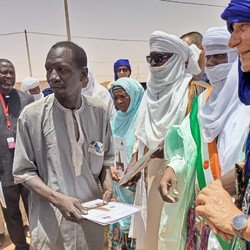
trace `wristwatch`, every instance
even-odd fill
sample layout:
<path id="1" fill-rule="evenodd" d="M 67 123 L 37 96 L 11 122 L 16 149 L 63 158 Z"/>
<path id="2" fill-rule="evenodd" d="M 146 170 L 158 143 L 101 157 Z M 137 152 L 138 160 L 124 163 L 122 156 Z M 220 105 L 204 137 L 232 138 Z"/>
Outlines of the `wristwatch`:
<path id="1" fill-rule="evenodd" d="M 242 233 L 245 228 L 247 228 L 247 218 L 250 217 L 244 214 L 236 216 L 232 219 L 231 224 L 237 237 L 241 237 L 239 238 L 243 239 Z"/>

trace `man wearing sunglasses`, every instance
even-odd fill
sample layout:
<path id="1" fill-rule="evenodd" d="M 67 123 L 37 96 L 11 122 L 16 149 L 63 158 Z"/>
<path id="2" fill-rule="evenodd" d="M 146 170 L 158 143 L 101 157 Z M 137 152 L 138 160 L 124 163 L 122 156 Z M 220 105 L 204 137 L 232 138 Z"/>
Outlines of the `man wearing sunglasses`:
<path id="1" fill-rule="evenodd" d="M 150 46 L 150 54 L 145 58 L 149 64 L 149 73 L 147 83 L 147 87 L 139 109 L 137 123 L 135 132 L 138 147 L 133 148 L 138 152 L 134 154 L 133 161 L 139 160 L 148 149 L 153 150 L 162 142 L 170 126 L 176 124 L 180 124 L 185 117 L 187 111 L 189 96 L 189 84 L 193 76 L 200 72 L 198 64 L 191 55 L 195 53 L 187 44 L 177 37 L 161 31 L 156 31 L 151 34 L 149 42 Z M 158 233 L 163 203 L 158 190 L 161 174 L 165 168 L 165 163 L 164 159 L 152 159 L 149 163 L 148 167 L 142 172 L 142 178 L 137 182 L 135 204 L 145 206 L 147 209 L 135 215 L 130 228 L 132 236 L 137 239 L 137 249 L 148 249 L 153 250 L 158 249 Z"/>

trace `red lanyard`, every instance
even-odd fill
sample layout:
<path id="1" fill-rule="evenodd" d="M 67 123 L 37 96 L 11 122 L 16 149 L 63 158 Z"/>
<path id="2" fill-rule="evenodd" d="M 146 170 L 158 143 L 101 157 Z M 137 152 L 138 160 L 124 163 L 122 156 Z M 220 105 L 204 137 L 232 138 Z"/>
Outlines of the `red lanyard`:
<path id="1" fill-rule="evenodd" d="M 0 94 L 0 99 L 5 115 L 6 119 L 6 123 L 9 130 L 10 130 L 11 126 L 11 121 L 10 119 L 8 106 L 6 106 L 5 102 L 1 93 Z"/>

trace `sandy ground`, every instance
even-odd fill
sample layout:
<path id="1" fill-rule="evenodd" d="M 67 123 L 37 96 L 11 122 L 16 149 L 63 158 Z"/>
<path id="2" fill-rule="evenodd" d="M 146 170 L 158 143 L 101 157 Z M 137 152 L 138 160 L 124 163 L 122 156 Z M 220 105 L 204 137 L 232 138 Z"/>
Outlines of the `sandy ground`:
<path id="1" fill-rule="evenodd" d="M 2 250 L 15 250 L 15 248 L 14 243 L 13 245 L 10 239 L 7 231 L 6 230 L 5 235 L 4 243 L 0 248 Z M 30 239 L 28 236 L 26 239 L 28 243 L 30 243 Z"/>

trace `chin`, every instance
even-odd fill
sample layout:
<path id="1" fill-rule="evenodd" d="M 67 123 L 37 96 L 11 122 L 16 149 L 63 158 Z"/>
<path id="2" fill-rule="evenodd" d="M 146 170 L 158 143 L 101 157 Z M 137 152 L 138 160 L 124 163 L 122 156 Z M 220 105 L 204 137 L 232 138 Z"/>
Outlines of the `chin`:
<path id="1" fill-rule="evenodd" d="M 244 72 L 250 72 L 250 63 L 246 63 L 245 65 L 244 62 L 241 66 L 241 70 Z"/>

